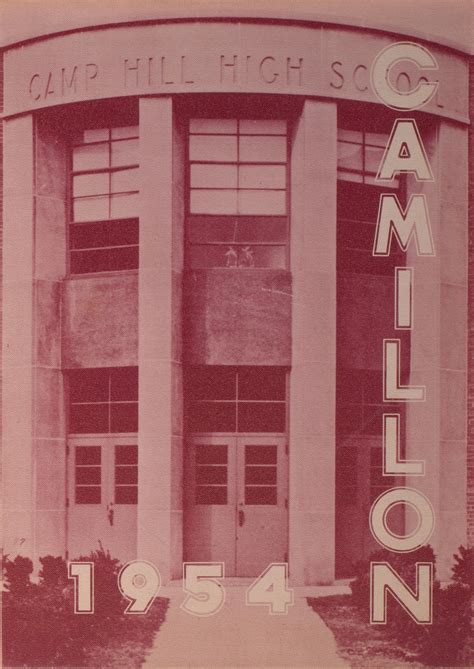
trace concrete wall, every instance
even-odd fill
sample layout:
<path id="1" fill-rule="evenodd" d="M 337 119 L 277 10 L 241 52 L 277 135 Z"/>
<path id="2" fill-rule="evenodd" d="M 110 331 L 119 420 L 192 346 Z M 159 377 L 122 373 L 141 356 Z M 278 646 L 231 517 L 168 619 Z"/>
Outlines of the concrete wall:
<path id="1" fill-rule="evenodd" d="M 184 336 L 185 356 L 187 364 L 227 365 L 272 365 L 289 366 L 291 362 L 291 276 L 289 272 L 266 270 L 253 270 L 249 271 L 227 270 L 205 271 L 188 272 L 185 282 Z"/>

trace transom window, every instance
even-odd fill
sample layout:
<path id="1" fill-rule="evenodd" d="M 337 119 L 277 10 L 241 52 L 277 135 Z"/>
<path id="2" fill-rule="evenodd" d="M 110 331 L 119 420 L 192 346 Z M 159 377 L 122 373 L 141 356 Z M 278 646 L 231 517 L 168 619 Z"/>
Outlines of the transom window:
<path id="1" fill-rule="evenodd" d="M 187 427 L 190 432 L 261 433 L 283 433 L 286 428 L 286 369 L 278 367 L 196 367 L 188 369 L 185 376 L 187 404 Z"/>
<path id="2" fill-rule="evenodd" d="M 72 148 L 72 206 L 70 232 L 70 269 L 72 273 L 85 273 L 138 268 L 138 263 L 138 126 L 100 128 L 84 130 L 78 142 Z"/>
<path id="3" fill-rule="evenodd" d="M 287 121 L 279 119 L 218 119 L 201 118 L 189 120 L 189 214 L 187 230 L 188 246 L 188 259 L 191 267 L 223 267 L 236 269 L 260 267 L 286 268 L 286 247 L 288 235 L 287 196 Z"/>
<path id="4" fill-rule="evenodd" d="M 95 433 L 121 433 L 138 432 L 138 367 L 124 367 L 119 368 L 81 369 L 69 371 L 69 432 L 78 434 Z"/>

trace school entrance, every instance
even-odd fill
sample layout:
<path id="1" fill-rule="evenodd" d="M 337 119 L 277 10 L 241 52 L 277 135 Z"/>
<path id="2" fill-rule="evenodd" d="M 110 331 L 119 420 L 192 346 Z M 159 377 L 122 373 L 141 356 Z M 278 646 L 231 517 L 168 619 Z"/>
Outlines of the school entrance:
<path id="1" fill-rule="evenodd" d="M 187 373 L 187 422 L 189 429 L 185 447 L 184 470 L 184 555 L 186 561 L 195 562 L 224 561 L 226 576 L 258 576 L 271 562 L 286 562 L 288 558 L 288 445 L 286 434 L 286 369 L 272 367 L 199 367 Z"/>

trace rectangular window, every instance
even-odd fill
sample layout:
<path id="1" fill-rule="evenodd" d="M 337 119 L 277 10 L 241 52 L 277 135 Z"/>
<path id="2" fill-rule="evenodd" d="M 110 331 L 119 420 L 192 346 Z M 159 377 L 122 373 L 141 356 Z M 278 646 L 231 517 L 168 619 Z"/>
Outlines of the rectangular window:
<path id="1" fill-rule="evenodd" d="M 185 377 L 187 405 L 186 418 L 188 431 L 192 432 L 261 433 L 283 433 L 286 429 L 286 369 L 277 367 L 195 367 L 187 369 Z"/>
<path id="2" fill-rule="evenodd" d="M 245 505 L 277 505 L 277 447 L 274 445 L 245 445 Z"/>
<path id="3" fill-rule="evenodd" d="M 138 496 L 138 449 L 137 445 L 115 445 L 115 504 L 137 504 Z"/>
<path id="4" fill-rule="evenodd" d="M 101 446 L 76 446 L 75 451 L 75 504 L 101 504 Z"/>
<path id="5" fill-rule="evenodd" d="M 138 268 L 138 201 L 139 193 L 138 170 L 138 126 L 121 127 L 84 130 L 80 142 L 72 147 L 72 212 L 70 228 L 70 273 L 86 273 Z"/>
<path id="6" fill-rule="evenodd" d="M 121 433 L 138 432 L 138 367 L 124 367 L 122 368 L 103 368 L 70 370 L 68 374 L 69 382 L 69 432 L 78 434 L 95 433 Z"/>
<path id="7" fill-rule="evenodd" d="M 188 260 L 192 268 L 286 268 L 288 230 L 287 199 L 287 122 L 283 120 L 215 119 L 190 119 L 189 130 L 189 215 L 187 224 Z"/>
<path id="8" fill-rule="evenodd" d="M 227 504 L 227 470 L 228 454 L 226 445 L 200 445 L 196 445 L 195 458 L 196 486 L 195 485 L 196 504 L 215 505 L 213 504 L 223 505 Z"/>
<path id="9" fill-rule="evenodd" d="M 404 207 L 405 177 L 398 177 L 386 184 L 380 184 L 374 180 L 390 135 L 381 133 L 371 133 L 360 130 L 338 128 L 338 141 L 337 238 L 337 258 L 338 272 L 383 275 L 393 275 L 394 267 L 406 265 L 405 254 L 397 243 L 393 242 L 390 257 L 374 257 L 372 253 L 381 194 L 392 191 Z"/>

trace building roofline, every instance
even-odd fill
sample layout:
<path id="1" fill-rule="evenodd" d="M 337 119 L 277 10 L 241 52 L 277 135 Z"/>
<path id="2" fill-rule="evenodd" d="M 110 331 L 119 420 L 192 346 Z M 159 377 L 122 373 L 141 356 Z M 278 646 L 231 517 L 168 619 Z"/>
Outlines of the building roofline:
<path id="1" fill-rule="evenodd" d="M 212 13 L 208 10 L 200 10 L 197 6 L 192 13 L 175 8 L 169 12 L 157 11 L 161 16 L 131 20 L 114 20 L 109 22 L 92 25 L 83 24 L 73 27 L 41 34 L 2 44 L 0 35 L 0 48 L 5 51 L 21 47 L 33 43 L 80 32 L 146 25 L 169 23 L 188 23 L 204 21 L 213 22 L 238 22 L 265 23 L 320 26 L 336 27 L 357 30 L 367 30 L 373 32 L 388 34 L 400 37 L 416 39 L 454 51 L 466 56 L 474 55 L 474 40 L 471 48 L 464 44 L 458 43 L 443 37 L 415 29 L 408 31 L 406 27 L 399 25 L 385 24 L 376 20 L 372 21 L 354 17 L 330 15 L 319 12 L 280 10 L 237 10 L 233 11 L 226 7 Z"/>

